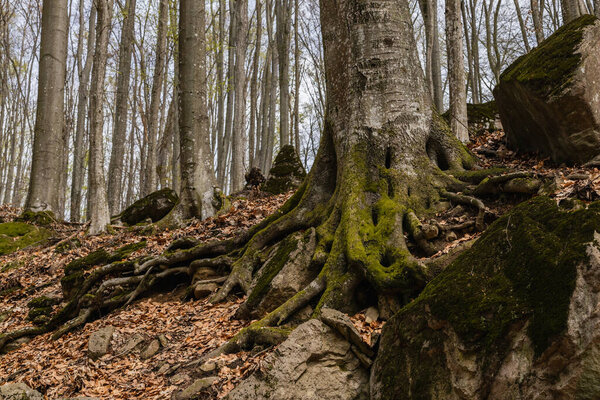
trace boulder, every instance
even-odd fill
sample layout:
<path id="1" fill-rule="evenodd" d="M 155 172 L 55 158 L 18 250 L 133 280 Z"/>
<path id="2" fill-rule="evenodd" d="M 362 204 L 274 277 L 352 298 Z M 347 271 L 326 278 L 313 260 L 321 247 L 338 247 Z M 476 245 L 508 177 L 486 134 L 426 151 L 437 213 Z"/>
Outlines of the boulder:
<path id="1" fill-rule="evenodd" d="M 176 192 L 171 189 L 166 188 L 151 194 L 137 201 L 122 212 L 120 220 L 129 225 L 135 225 L 144 221 L 149 218 L 153 222 L 157 222 L 163 218 L 172 210 L 179 200 Z"/>
<path id="2" fill-rule="evenodd" d="M 88 356 L 93 359 L 97 359 L 103 356 L 108 353 L 112 339 L 115 329 L 113 326 L 107 326 L 91 334 L 89 339 L 88 346 Z"/>
<path id="3" fill-rule="evenodd" d="M 481 238 L 427 285 L 419 296 L 384 325 L 378 354 L 371 372 L 371 395 L 373 400 L 384 399 L 487 399 L 491 400 L 594 399 L 600 399 L 600 318 L 597 311 L 600 304 L 600 202 L 591 204 L 587 209 L 568 211 L 560 209 L 552 199 L 540 197 L 519 206 L 490 226 Z"/>
<path id="4" fill-rule="evenodd" d="M 53 234 L 47 229 L 23 222 L 9 222 L 0 224 L 0 256 L 8 254 L 32 245 L 41 243 L 48 239 Z"/>
<path id="5" fill-rule="evenodd" d="M 158 339 L 154 339 L 143 349 L 140 355 L 140 358 L 145 360 L 146 359 L 152 358 L 160 349 L 161 345 Z"/>
<path id="6" fill-rule="evenodd" d="M 194 297 L 197 299 L 202 299 L 209 296 L 219 288 L 219 285 L 215 283 L 198 283 L 194 288 Z"/>
<path id="7" fill-rule="evenodd" d="M 11 383 L 0 386 L 0 400 L 45 400 L 42 394 L 32 389 L 23 383 Z"/>
<path id="8" fill-rule="evenodd" d="M 275 160 L 269 173 L 267 181 L 263 184 L 262 189 L 267 192 L 273 194 L 278 194 L 285 193 L 291 190 L 298 188 L 306 176 L 306 172 L 293 146 L 288 145 L 282 147 Z"/>
<path id="9" fill-rule="evenodd" d="M 600 81 L 600 49 L 598 45 L 600 38 L 600 21 L 592 15 L 585 15 L 562 27 L 529 53 L 519 58 L 503 72 L 494 93 L 509 147 L 522 152 L 534 152 L 551 157 L 553 161 L 560 163 L 586 163 L 600 156 Z"/>
<path id="10" fill-rule="evenodd" d="M 280 400 L 368 400 L 368 374 L 352 351 L 350 344 L 320 320 L 312 319 L 298 327 L 279 347 L 264 360 L 263 368 L 243 381 L 229 393 L 226 399 L 233 400 L 275 399 Z"/>
<path id="11" fill-rule="evenodd" d="M 502 125 L 500 119 L 497 106 L 495 101 L 491 101 L 479 104 L 467 103 L 467 113 L 469 129 L 475 131 L 487 130 L 492 131 L 498 129 L 502 129 Z M 441 115 L 449 124 L 450 112 L 448 111 Z"/>

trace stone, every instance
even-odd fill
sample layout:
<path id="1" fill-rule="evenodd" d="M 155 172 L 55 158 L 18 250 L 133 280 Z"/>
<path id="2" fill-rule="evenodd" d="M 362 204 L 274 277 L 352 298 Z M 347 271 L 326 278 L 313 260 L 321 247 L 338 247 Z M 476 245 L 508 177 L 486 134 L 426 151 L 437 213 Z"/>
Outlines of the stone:
<path id="1" fill-rule="evenodd" d="M 214 371 L 217 367 L 216 363 L 211 361 L 207 361 L 200 366 L 200 370 L 204 372 L 210 372 Z"/>
<path id="2" fill-rule="evenodd" d="M 93 359 L 97 359 L 103 356 L 109 352 L 109 349 L 115 329 L 113 326 L 107 326 L 91 334 L 88 343 L 88 356 Z"/>
<path id="3" fill-rule="evenodd" d="M 174 375 L 169 379 L 169 381 L 170 383 L 174 385 L 179 385 L 189 380 L 190 379 L 189 375 L 188 375 L 184 373 L 179 373 Z"/>
<path id="4" fill-rule="evenodd" d="M 144 342 L 144 338 L 141 334 L 136 334 L 130 338 L 125 344 L 118 354 L 122 356 L 127 354 L 131 352 L 137 348 Z"/>
<path id="5" fill-rule="evenodd" d="M 266 182 L 262 185 L 262 189 L 267 192 L 273 194 L 281 194 L 298 188 L 306 176 L 306 172 L 293 146 L 289 145 L 282 147 L 275 159 Z"/>
<path id="6" fill-rule="evenodd" d="M 317 243 L 315 229 L 311 228 L 304 233 L 295 234 L 285 240 L 274 252 L 259 271 L 252 284 L 252 293 L 247 303 L 254 308 L 257 316 L 261 316 L 266 313 L 271 312 L 308 285 L 316 278 L 318 271 L 308 268 Z M 261 278 L 275 270 L 280 270 L 267 286 L 261 284 Z M 255 306 L 252 302 L 254 296 L 261 297 L 259 304 Z"/>
<path id="7" fill-rule="evenodd" d="M 497 106 L 495 101 L 490 101 L 490 102 L 478 104 L 467 103 L 467 113 L 469 130 L 478 132 L 484 130 L 493 131 L 498 129 L 502 129 L 502 124 L 501 124 Z M 448 111 L 441 115 L 449 124 L 450 112 Z"/>
<path id="8" fill-rule="evenodd" d="M 355 346 L 366 355 L 370 356 L 374 355 L 373 350 L 362 339 L 359 332 L 350 319 L 348 315 L 334 309 L 324 308 L 321 311 L 320 319 L 326 324 L 342 335 L 345 339 Z"/>
<path id="9" fill-rule="evenodd" d="M 291 400 L 369 400 L 368 372 L 361 364 L 351 349 L 351 345 L 329 327 L 317 319 L 311 319 L 298 327 L 277 349 L 265 358 L 261 371 L 256 372 L 244 380 L 225 397 L 229 400 L 245 400 L 266 399 Z"/>
<path id="10" fill-rule="evenodd" d="M 52 234 L 50 230 L 30 224 L 21 222 L 9 222 L 0 224 L 0 256 L 6 255 L 29 246 L 43 242 L 49 238 Z"/>
<path id="11" fill-rule="evenodd" d="M 212 386 L 216 382 L 218 381 L 218 377 L 208 377 L 195 380 L 192 384 L 182 391 L 177 393 L 173 396 L 174 400 L 188 400 L 196 398 L 199 393 Z"/>
<path id="12" fill-rule="evenodd" d="M 198 283 L 194 288 L 194 297 L 197 299 L 202 299 L 210 295 L 216 291 L 219 287 L 220 286 L 215 283 Z"/>
<path id="13" fill-rule="evenodd" d="M 141 359 L 148 359 L 154 356 L 160 349 L 161 345 L 158 339 L 154 339 L 143 349 L 140 355 Z"/>
<path id="14" fill-rule="evenodd" d="M 190 269 L 194 272 L 192 282 L 195 283 L 199 281 L 207 280 L 212 279 L 218 278 L 219 276 L 215 270 L 211 268 L 205 267 L 195 268 L 195 262 L 203 260 L 196 260 L 190 264 Z"/>
<path id="15" fill-rule="evenodd" d="M 168 347 L 169 343 L 169 341 L 165 335 L 164 334 L 160 334 L 158 337 L 158 339 L 162 347 L 164 348 Z"/>
<path id="16" fill-rule="evenodd" d="M 42 394 L 32 389 L 28 386 L 23 383 L 11 383 L 0 386 L 0 400 L 45 400 Z"/>
<path id="17" fill-rule="evenodd" d="M 425 287 L 422 293 L 387 322 L 383 329 L 377 357 L 371 369 L 371 395 L 373 400 L 400 399 L 457 400 L 462 399 L 514 400 L 537 399 L 600 399 L 600 286 L 600 202 L 593 203 L 585 209 L 570 211 L 559 209 L 554 199 L 540 196 L 518 206 L 492 224 L 474 245 L 463 253 Z"/>
<path id="18" fill-rule="evenodd" d="M 123 222 L 129 225 L 135 225 L 149 218 L 153 222 L 157 222 L 163 218 L 172 210 L 179 200 L 176 192 L 171 189 L 166 188 L 151 194 L 137 201 L 122 212 L 120 218 Z"/>
<path id="19" fill-rule="evenodd" d="M 365 321 L 370 324 L 377 321 L 379 318 L 379 311 L 374 307 L 370 307 L 366 310 L 365 315 Z"/>
<path id="20" fill-rule="evenodd" d="M 247 190 L 252 190 L 260 187 L 266 180 L 260 168 L 256 167 L 252 167 L 249 172 L 246 173 L 245 176 L 246 183 L 245 188 Z"/>
<path id="21" fill-rule="evenodd" d="M 600 157 L 600 98 L 597 94 L 600 90 L 600 50 L 597 45 L 600 40 L 600 22 L 595 16 L 585 15 L 563 26 L 532 51 L 518 59 L 502 73 L 494 93 L 509 147 L 520 152 L 533 152 L 547 156 L 557 163 L 585 163 Z"/>

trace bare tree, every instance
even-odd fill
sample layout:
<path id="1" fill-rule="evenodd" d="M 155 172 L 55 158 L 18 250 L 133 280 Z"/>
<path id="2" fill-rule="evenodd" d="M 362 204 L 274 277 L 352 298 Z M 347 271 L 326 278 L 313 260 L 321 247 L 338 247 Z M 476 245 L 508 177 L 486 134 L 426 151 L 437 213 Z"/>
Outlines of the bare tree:
<path id="1" fill-rule="evenodd" d="M 446 35 L 448 58 L 448 76 L 450 91 L 450 125 L 452 130 L 460 141 L 464 143 L 469 141 L 466 100 L 466 83 L 464 71 L 463 44 L 463 31 L 461 13 L 461 0 L 446 0 Z"/>

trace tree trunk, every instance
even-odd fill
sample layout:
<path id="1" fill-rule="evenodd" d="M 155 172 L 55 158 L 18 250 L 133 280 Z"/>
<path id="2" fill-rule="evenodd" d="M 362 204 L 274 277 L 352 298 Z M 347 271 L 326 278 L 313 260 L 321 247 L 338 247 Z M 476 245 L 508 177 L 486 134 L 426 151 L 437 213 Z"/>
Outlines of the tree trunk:
<path id="1" fill-rule="evenodd" d="M 257 147 L 257 143 L 259 143 L 258 136 L 260 132 L 258 128 L 258 112 L 257 108 L 258 100 L 258 84 L 259 60 L 261 56 L 262 40 L 262 27 L 263 23 L 262 16 L 262 0 L 257 0 L 256 5 L 256 13 L 257 17 L 256 26 L 256 37 L 255 48 L 252 67 L 252 74 L 250 86 L 250 122 L 249 145 L 249 166 L 254 168 L 257 164 L 256 161 L 257 155 L 256 151 Z"/>
<path id="2" fill-rule="evenodd" d="M 289 52 L 291 36 L 291 13 L 290 0 L 276 0 L 276 26 L 277 28 L 276 37 L 279 67 L 280 110 L 280 147 L 290 144 L 289 104 L 289 70 L 290 65 Z"/>
<path id="3" fill-rule="evenodd" d="M 68 0 L 45 0 L 43 4 L 42 17 L 42 32 L 39 67 L 38 98 L 32 160 L 32 165 L 30 183 L 26 205 L 26 209 L 34 211 L 47 211 L 57 212 L 59 204 L 59 185 L 62 162 L 61 158 L 62 150 L 62 139 L 64 120 L 64 89 L 66 74 L 67 42 L 68 36 Z"/>
<path id="4" fill-rule="evenodd" d="M 106 189 L 106 184 L 104 171 L 103 138 L 104 117 L 103 113 L 104 97 L 104 84 L 108 52 L 108 46 L 113 6 L 113 0 L 96 0 L 97 14 L 97 33 L 90 94 L 90 164 L 88 180 L 89 184 L 89 198 L 88 203 L 90 224 L 89 235 L 96 235 L 105 231 L 110 221 L 110 217 Z"/>
<path id="5" fill-rule="evenodd" d="M 460 0 L 446 0 L 446 34 L 448 58 L 448 74 L 450 98 L 450 127 L 460 141 L 464 143 L 469 142 L 466 100 L 466 82 L 464 74 L 463 39 L 463 33 Z"/>
<path id="6" fill-rule="evenodd" d="M 242 189 L 244 185 L 244 160 L 245 148 L 244 144 L 245 128 L 244 124 L 245 120 L 246 102 L 246 77 L 245 68 L 247 44 L 248 18 L 248 5 L 247 0 L 235 0 L 234 9 L 236 25 L 231 28 L 236 30 L 235 37 L 235 56 L 234 89 L 235 96 L 234 103 L 234 115 L 232 136 L 231 175 L 231 191 L 236 192 Z"/>
<path id="7" fill-rule="evenodd" d="M 167 25 L 168 19 L 168 0 L 160 0 L 156 52 L 150 104 L 148 115 L 148 143 L 147 160 L 144 173 L 145 174 L 144 185 L 142 189 L 142 196 L 146 196 L 156 190 L 157 184 L 157 174 L 156 170 L 157 158 L 157 144 L 159 128 L 159 109 L 161 102 L 161 91 L 165 75 L 166 59 Z"/>
<path id="8" fill-rule="evenodd" d="M 294 85 L 295 89 L 294 94 L 294 143 L 297 154 L 300 154 L 300 131 L 299 127 L 300 119 L 300 97 L 301 75 L 300 41 L 299 34 L 300 13 L 299 0 L 294 0 L 294 41 L 295 45 L 294 58 L 295 75 L 294 80 L 295 81 Z"/>
<path id="9" fill-rule="evenodd" d="M 435 106 L 439 112 L 443 112 L 443 98 L 441 76 L 439 41 L 439 36 L 437 16 L 437 0 L 420 0 L 419 2 L 424 22 L 426 41 L 426 52 L 425 79 Z"/>
<path id="10" fill-rule="evenodd" d="M 531 0 L 530 3 L 535 34 L 536 38 L 536 41 L 538 45 L 544 40 L 543 26 L 543 22 L 540 9 L 539 0 Z M 596 1 L 600 1 L 600 0 L 596 0 Z"/>
<path id="11" fill-rule="evenodd" d="M 517 15 L 518 20 L 521 31 L 524 46 L 527 53 L 531 50 L 529 43 L 526 26 L 522 16 L 521 9 L 519 4 L 519 0 L 514 0 L 514 4 Z"/>
<path id="12" fill-rule="evenodd" d="M 131 64 L 133 48 L 135 19 L 136 0 L 127 0 L 122 11 L 124 18 L 119 51 L 119 69 L 117 79 L 116 106 L 112 138 L 112 143 L 111 154 L 108 177 L 108 192 L 109 210 L 112 216 L 120 212 L 120 203 L 122 191 L 123 171 L 123 160 L 125 152 L 125 143 L 127 131 L 129 91 L 130 87 Z"/>
<path id="13" fill-rule="evenodd" d="M 210 149 L 210 138 L 208 128 L 206 74 L 206 68 L 205 7 L 204 3 L 193 0 L 180 0 L 179 44 L 179 116 L 181 185 L 181 201 L 174 211 L 175 217 L 184 219 L 196 216 L 203 219 L 214 215 L 215 211 L 212 201 L 214 196 L 214 190 L 213 186 L 215 182 Z"/>

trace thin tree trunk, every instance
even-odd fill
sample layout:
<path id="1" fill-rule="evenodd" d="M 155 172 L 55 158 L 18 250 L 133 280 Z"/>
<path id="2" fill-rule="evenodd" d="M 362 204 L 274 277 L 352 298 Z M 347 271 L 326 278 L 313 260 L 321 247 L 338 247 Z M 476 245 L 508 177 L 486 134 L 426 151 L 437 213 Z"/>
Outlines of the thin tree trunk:
<path id="1" fill-rule="evenodd" d="M 111 215 L 119 213 L 121 200 L 123 176 L 123 159 L 125 151 L 125 144 L 127 131 L 128 111 L 128 103 L 134 35 L 135 17 L 136 0 L 127 0 L 122 11 L 124 17 L 119 54 L 119 69 L 117 79 L 116 108 L 112 136 L 112 143 L 111 154 L 108 177 L 108 192 L 109 210 Z"/>
<path id="2" fill-rule="evenodd" d="M 525 23 L 522 16 L 521 9 L 519 4 L 519 0 L 513 0 L 519 24 L 520 27 L 524 45 L 527 53 L 531 50 L 527 34 L 527 27 L 526 29 Z"/>
<path id="3" fill-rule="evenodd" d="M 277 29 L 276 36 L 279 70 L 280 106 L 280 147 L 290 144 L 289 105 L 289 69 L 290 63 L 289 56 L 289 52 L 291 36 L 291 19 L 290 0 L 276 0 L 276 25 Z"/>
<path id="4" fill-rule="evenodd" d="M 45 0 L 43 4 L 42 17 L 42 40 L 40 49 L 38 98 L 30 184 L 25 208 L 34 211 L 57 211 L 59 204 L 59 185 L 61 169 L 62 141 L 64 118 L 64 89 L 66 74 L 67 42 L 68 38 L 68 0 Z"/>
<path id="5" fill-rule="evenodd" d="M 294 0 L 294 38 L 295 48 L 294 55 L 295 75 L 294 80 L 295 78 L 294 107 L 294 139 L 296 151 L 300 155 L 300 131 L 299 127 L 300 117 L 299 105 L 300 101 L 301 72 L 300 55 L 299 23 L 300 16 L 299 0 Z"/>
<path id="6" fill-rule="evenodd" d="M 446 0 L 446 35 L 448 55 L 448 70 L 450 91 L 450 125 L 452 130 L 458 139 L 464 143 L 469 142 L 466 101 L 466 83 L 464 75 L 463 40 L 463 34 L 462 21 L 460 7 L 460 0 Z"/>
<path id="7" fill-rule="evenodd" d="M 538 45 L 544 40 L 543 26 L 543 22 L 540 8 L 539 4 L 539 0 L 530 0 L 530 3 L 534 28 L 535 35 L 536 37 L 536 41 Z M 600 0 L 596 0 L 596 1 L 600 1 Z"/>
<path id="8" fill-rule="evenodd" d="M 258 124 L 257 116 L 258 92 L 258 82 L 259 60 L 261 56 L 262 34 L 262 26 L 263 22 L 262 17 L 262 0 L 256 0 L 256 13 L 257 17 L 256 22 L 256 39 L 252 70 L 252 74 L 250 86 L 250 122 L 249 145 L 249 167 L 255 167 L 257 155 L 255 151 L 257 147 L 259 130 L 257 126 Z"/>
<path id="9" fill-rule="evenodd" d="M 95 235 L 105 231 L 110 221 L 103 161 L 103 135 L 104 117 L 103 113 L 104 95 L 104 84 L 108 52 L 108 44 L 110 32 L 113 6 L 112 0 L 96 0 L 97 14 L 97 28 L 96 49 L 94 55 L 90 95 L 90 146 L 89 151 L 90 155 L 89 182 L 89 198 L 88 203 L 90 222 L 89 234 Z"/>

